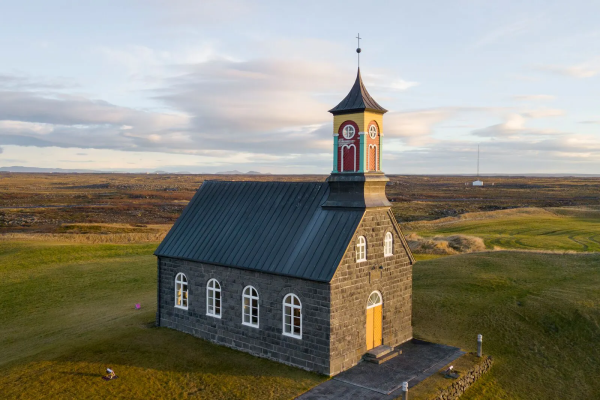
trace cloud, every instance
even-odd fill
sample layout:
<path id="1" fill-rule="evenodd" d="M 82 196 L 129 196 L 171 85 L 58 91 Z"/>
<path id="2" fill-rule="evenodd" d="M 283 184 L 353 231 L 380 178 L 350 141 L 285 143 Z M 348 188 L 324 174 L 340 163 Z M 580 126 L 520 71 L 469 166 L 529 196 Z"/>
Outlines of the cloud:
<path id="1" fill-rule="evenodd" d="M 588 78 L 596 76 L 600 73 L 600 57 L 599 57 L 587 62 L 575 65 L 567 66 L 554 65 L 538 66 L 537 69 L 554 73 L 556 74 L 578 78 Z"/>
<path id="2" fill-rule="evenodd" d="M 551 101 L 556 99 L 556 96 L 539 94 L 540 95 L 519 95 L 513 96 L 513 99 L 519 101 Z"/>
<path id="3" fill-rule="evenodd" d="M 0 147 L 0 154 L 2 154 L 4 150 L 2 149 L 4 148 Z"/>
<path id="4" fill-rule="evenodd" d="M 526 122 L 531 119 L 535 119 L 565 115 L 564 110 L 558 109 L 538 109 L 526 111 L 519 113 L 512 113 L 506 116 L 504 122 L 472 131 L 472 135 L 483 137 L 490 137 L 494 138 L 511 137 L 527 135 L 554 135 L 562 133 L 557 131 L 548 129 L 543 129 L 529 128 L 525 126 Z"/>
<path id="5" fill-rule="evenodd" d="M 521 35 L 538 27 L 543 21 L 541 14 L 536 16 L 523 18 L 497 28 L 488 32 L 473 44 L 472 48 L 476 49 L 477 48 L 488 45 L 493 44 L 505 39 Z"/>
<path id="6" fill-rule="evenodd" d="M 185 24 L 211 26 L 225 22 L 230 22 L 242 18 L 250 18 L 250 15 L 258 11 L 258 7 L 257 3 L 241 0 L 198 1 L 182 0 L 137 0 L 144 7 L 154 7 L 157 12 L 157 18 L 161 23 L 169 25 L 178 25 Z"/>
<path id="7" fill-rule="evenodd" d="M 401 138 L 408 144 L 412 146 L 419 146 L 434 142 L 431 137 L 434 126 L 455 116 L 461 110 L 458 108 L 436 108 L 423 110 L 404 112 L 391 112 L 386 115 L 384 133 L 386 137 Z"/>
<path id="8" fill-rule="evenodd" d="M 0 89 L 9 90 L 28 90 L 33 89 L 37 90 L 50 89 L 54 90 L 78 87 L 73 82 L 63 78 L 38 78 L 17 74 L 0 74 Z"/>
<path id="9" fill-rule="evenodd" d="M 600 124 L 600 120 L 590 120 L 586 121 L 581 121 L 578 123 L 583 124 Z"/>

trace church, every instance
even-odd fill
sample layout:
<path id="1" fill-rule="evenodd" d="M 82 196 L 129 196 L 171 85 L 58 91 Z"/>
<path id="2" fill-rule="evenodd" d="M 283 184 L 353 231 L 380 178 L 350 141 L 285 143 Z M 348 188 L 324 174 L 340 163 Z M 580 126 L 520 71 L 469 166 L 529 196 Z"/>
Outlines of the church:
<path id="1" fill-rule="evenodd" d="M 370 96 L 362 80 L 359 67 L 355 82 L 348 95 L 329 112 L 333 115 L 333 169 L 326 182 L 249 182 L 205 181 L 201 186 L 156 251 L 158 262 L 157 325 L 178 330 L 215 343 L 290 365 L 332 376 L 357 365 L 367 352 L 384 346 L 395 347 L 412 338 L 412 267 L 414 260 L 384 191 L 388 179 L 382 171 L 383 117 L 387 111 Z"/>

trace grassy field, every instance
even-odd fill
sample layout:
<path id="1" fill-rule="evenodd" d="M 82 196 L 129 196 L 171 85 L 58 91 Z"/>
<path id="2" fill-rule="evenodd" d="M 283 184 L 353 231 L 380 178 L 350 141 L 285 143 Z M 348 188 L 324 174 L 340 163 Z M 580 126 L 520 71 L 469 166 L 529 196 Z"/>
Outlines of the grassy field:
<path id="1" fill-rule="evenodd" d="M 446 236 L 459 234 L 476 236 L 482 238 L 489 249 L 543 250 L 560 251 L 591 252 L 600 251 L 600 209 L 588 207 L 584 208 L 552 208 L 548 209 L 528 208 L 464 214 L 459 217 L 451 217 L 430 221 L 415 222 L 407 224 L 407 228 L 423 237 Z"/>
<path id="2" fill-rule="evenodd" d="M 155 310 L 155 260 L 151 254 L 156 244 L 118 245 L 23 241 L 0 241 L 0 371 L 1 397 L 26 399 L 35 398 L 131 398 L 290 399 L 326 379 L 320 376 L 217 346 L 182 333 L 152 326 Z M 429 259 L 414 265 L 414 331 L 417 338 L 451 344 L 473 352 L 477 333 L 483 333 L 486 352 L 493 355 L 496 361 L 492 371 L 467 393 L 466 399 L 537 399 L 566 398 L 591 399 L 600 397 L 600 383 L 596 378 L 600 373 L 600 279 L 600 254 L 565 255 L 511 252 L 490 252 Z M 100 378 L 107 366 L 113 367 L 121 379 L 107 383 Z M 139 301 L 142 310 L 133 309 Z"/>
<path id="3" fill-rule="evenodd" d="M 0 398 L 32 399 L 37 398 L 119 398 L 138 399 L 161 398 L 187 398 L 194 394 L 200 398 L 223 399 L 289 399 L 325 379 L 320 376 L 213 345 L 185 334 L 166 329 L 152 327 L 156 308 L 156 261 L 152 255 L 157 243 L 120 245 L 0 240 L 0 381 Z M 100 378 L 109 365 L 121 376 L 117 381 L 105 382 Z M 141 311 L 134 308 L 135 303 L 141 303 Z"/>
<path id="4" fill-rule="evenodd" d="M 600 362 L 600 345 L 600 254 L 564 255 L 510 252 L 494 252 L 445 257 L 418 263 L 414 270 L 414 296 L 413 311 L 415 337 L 446 343 L 474 351 L 478 332 L 484 335 L 484 350 L 495 358 L 495 365 L 485 379 L 470 390 L 466 399 L 559 399 L 600 399 Z"/>

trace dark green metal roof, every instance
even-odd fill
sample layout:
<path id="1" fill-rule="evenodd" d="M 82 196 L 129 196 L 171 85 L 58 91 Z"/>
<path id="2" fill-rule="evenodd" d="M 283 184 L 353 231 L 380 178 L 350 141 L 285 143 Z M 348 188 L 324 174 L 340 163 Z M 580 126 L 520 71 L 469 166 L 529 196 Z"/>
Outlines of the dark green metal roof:
<path id="1" fill-rule="evenodd" d="M 346 97 L 334 108 L 328 111 L 334 115 L 345 114 L 364 111 L 366 110 L 381 113 L 385 113 L 388 111 L 380 106 L 369 94 L 362 80 L 359 67 L 355 83 Z"/>
<path id="2" fill-rule="evenodd" d="M 197 192 L 156 251 L 155 255 L 226 266 L 317 281 L 329 282 L 333 276 L 363 215 L 365 210 L 325 209 L 321 207 L 327 198 L 329 191 L 329 182 L 312 183 L 278 182 L 240 182 L 206 181 Z"/>

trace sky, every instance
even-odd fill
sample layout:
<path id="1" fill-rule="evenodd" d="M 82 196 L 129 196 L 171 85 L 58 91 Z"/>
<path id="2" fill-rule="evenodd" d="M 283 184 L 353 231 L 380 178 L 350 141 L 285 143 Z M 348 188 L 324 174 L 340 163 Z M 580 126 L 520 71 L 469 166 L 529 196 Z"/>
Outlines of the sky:
<path id="1" fill-rule="evenodd" d="M 357 77 L 356 34 L 361 33 L 361 74 L 371 96 L 390 112 L 384 115 L 382 169 L 389 174 L 475 174 L 479 144 L 482 174 L 557 173 L 600 174 L 600 1 L 483 1 L 402 1 L 122 0 L 116 1 L 0 0 L 0 167 L 16 166 L 117 171 L 186 171 L 203 174 L 231 170 L 285 174 L 330 174 L 332 167 L 333 119 L 329 111 L 345 97 Z"/>

